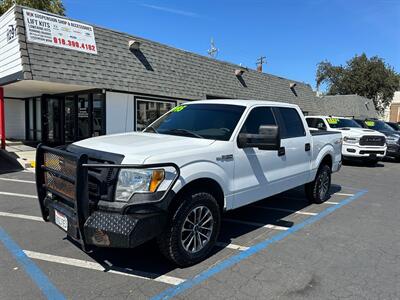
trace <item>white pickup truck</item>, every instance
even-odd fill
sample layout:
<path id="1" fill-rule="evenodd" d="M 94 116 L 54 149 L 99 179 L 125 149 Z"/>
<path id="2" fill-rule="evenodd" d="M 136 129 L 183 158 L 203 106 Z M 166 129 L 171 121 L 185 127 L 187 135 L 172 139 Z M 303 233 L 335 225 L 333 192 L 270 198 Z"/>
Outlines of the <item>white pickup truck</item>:
<path id="1" fill-rule="evenodd" d="M 44 220 L 53 222 L 66 231 L 69 236 L 80 243 L 84 250 L 94 246 L 131 248 L 156 237 L 162 254 L 180 266 L 188 266 L 205 258 L 217 241 L 223 212 L 241 207 L 287 190 L 303 185 L 310 200 L 315 203 L 320 203 L 328 199 L 332 173 L 340 170 L 342 138 L 340 133 L 330 132 L 309 132 L 304 116 L 298 106 L 284 103 L 247 100 L 205 100 L 187 103 L 176 107 L 151 124 L 142 132 L 135 132 L 96 137 L 77 142 L 61 149 L 40 145 L 37 152 L 36 173 L 38 197 Z"/>
<path id="2" fill-rule="evenodd" d="M 366 162 L 373 165 L 377 163 L 377 161 L 385 157 L 387 149 L 386 138 L 384 134 L 374 130 L 363 128 L 354 120 L 349 118 L 330 116 L 307 116 L 306 120 L 310 129 L 326 131 L 332 131 L 341 132 L 343 137 L 343 141 L 342 154 L 344 159 L 362 159 Z"/>

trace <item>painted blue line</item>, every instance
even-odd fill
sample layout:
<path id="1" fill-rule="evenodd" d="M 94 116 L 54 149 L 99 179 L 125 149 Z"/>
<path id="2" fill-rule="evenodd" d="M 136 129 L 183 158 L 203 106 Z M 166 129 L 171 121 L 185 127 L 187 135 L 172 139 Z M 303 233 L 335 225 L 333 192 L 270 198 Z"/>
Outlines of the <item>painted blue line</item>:
<path id="1" fill-rule="evenodd" d="M 58 290 L 48 278 L 36 265 L 32 260 L 28 258 L 21 248 L 16 244 L 3 228 L 0 227 L 0 240 L 4 245 L 5 247 L 12 255 L 17 261 L 24 269 L 25 271 L 36 284 L 47 298 L 48 299 L 62 300 L 66 299 L 64 295 Z"/>
<path id="2" fill-rule="evenodd" d="M 250 247 L 250 248 L 219 263 L 213 267 L 199 274 L 193 278 L 189 279 L 178 285 L 167 289 L 159 294 L 152 297 L 151 300 L 169 299 L 199 284 L 218 273 L 259 252 L 274 243 L 283 239 L 308 225 L 318 221 L 336 210 L 363 196 L 368 190 L 361 190 L 352 196 L 345 199 L 339 203 L 324 210 L 317 215 L 311 217 L 300 223 L 295 225 L 289 229 L 273 236 L 270 238 Z"/>

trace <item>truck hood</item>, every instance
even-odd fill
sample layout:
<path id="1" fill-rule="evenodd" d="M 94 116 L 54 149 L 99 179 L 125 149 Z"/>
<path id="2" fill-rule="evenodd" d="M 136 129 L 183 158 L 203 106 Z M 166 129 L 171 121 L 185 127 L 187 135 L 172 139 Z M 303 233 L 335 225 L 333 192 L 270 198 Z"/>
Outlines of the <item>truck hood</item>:
<path id="1" fill-rule="evenodd" d="M 334 129 L 342 133 L 343 137 L 345 136 L 352 137 L 373 136 L 384 136 L 383 134 L 377 131 L 369 129 L 361 128 L 355 128 L 351 127 L 353 128 L 346 128 Z"/>
<path id="2" fill-rule="evenodd" d="M 135 132 L 130 133 L 116 134 L 97 137 L 87 139 L 74 143 L 74 145 L 94 150 L 109 152 L 123 155 L 125 156 L 123 163 L 139 164 L 144 162 L 147 159 L 158 154 L 175 153 L 181 151 L 193 150 L 211 145 L 215 140 L 204 139 L 162 134 Z"/>

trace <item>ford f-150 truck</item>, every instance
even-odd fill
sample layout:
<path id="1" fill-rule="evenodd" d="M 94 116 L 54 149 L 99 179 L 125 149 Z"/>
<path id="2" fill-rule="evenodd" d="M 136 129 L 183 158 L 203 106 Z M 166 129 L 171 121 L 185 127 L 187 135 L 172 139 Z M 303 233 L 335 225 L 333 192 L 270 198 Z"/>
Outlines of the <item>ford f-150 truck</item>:
<path id="1" fill-rule="evenodd" d="M 342 154 L 344 159 L 362 159 L 371 164 L 375 164 L 386 155 L 387 148 L 385 135 L 377 131 L 370 129 L 362 128 L 357 122 L 352 119 L 332 116 L 306 116 L 306 120 L 310 129 L 341 132 L 343 137 L 343 141 Z"/>
<path id="2" fill-rule="evenodd" d="M 36 171 L 37 191 L 43 219 L 55 223 L 86 250 L 96 246 L 130 248 L 156 238 L 162 253 L 179 266 L 188 266 L 205 258 L 217 241 L 223 212 L 234 209 L 305 184 L 306 195 L 315 203 L 320 203 L 328 199 L 331 182 L 331 173 L 340 170 L 342 134 L 333 132 L 310 132 L 301 110 L 295 105 L 265 101 L 241 100 L 203 100 L 184 104 L 176 107 L 155 121 L 141 132 L 122 133 L 91 138 L 57 149 L 41 145 L 37 149 Z"/>

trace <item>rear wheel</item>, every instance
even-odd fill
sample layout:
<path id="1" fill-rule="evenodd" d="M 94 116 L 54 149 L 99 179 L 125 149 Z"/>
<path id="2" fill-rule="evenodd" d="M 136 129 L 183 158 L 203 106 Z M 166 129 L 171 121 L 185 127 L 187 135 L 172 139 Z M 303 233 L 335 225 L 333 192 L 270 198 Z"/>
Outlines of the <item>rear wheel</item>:
<path id="1" fill-rule="evenodd" d="M 203 192 L 197 192 L 185 195 L 176 210 L 172 213 L 167 226 L 163 234 L 158 238 L 158 242 L 161 252 L 170 260 L 180 266 L 184 267 L 192 265 L 205 259 L 209 254 L 216 242 L 219 232 L 221 219 L 219 206 L 216 200 L 211 194 Z"/>
<path id="2" fill-rule="evenodd" d="M 329 192 L 331 185 L 331 168 L 327 165 L 321 165 L 316 175 L 315 180 L 305 185 L 305 190 L 307 198 L 313 203 L 320 204 L 327 200 L 329 196 Z"/>

